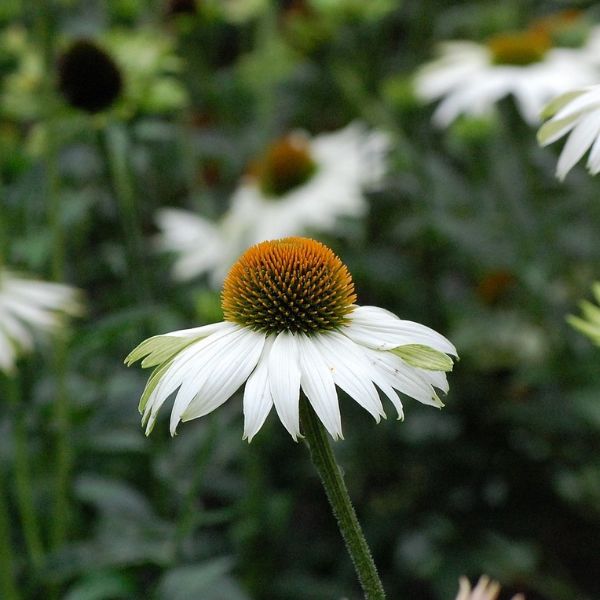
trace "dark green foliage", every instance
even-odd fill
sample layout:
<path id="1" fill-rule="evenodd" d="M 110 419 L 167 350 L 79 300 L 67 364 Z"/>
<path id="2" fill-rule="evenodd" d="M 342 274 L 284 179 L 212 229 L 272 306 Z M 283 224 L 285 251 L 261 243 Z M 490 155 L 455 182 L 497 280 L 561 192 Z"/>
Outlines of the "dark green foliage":
<path id="1" fill-rule="evenodd" d="M 304 445 L 294 444 L 273 412 L 250 446 L 243 439 L 241 392 L 205 418 L 181 425 L 175 438 L 168 435 L 168 410 L 164 410 L 150 438 L 144 437 L 136 407 L 149 372 L 123 366 L 124 356 L 147 336 L 214 321 L 219 298 L 204 278 L 183 285 L 170 278 L 171 257 L 156 252 L 154 214 L 159 207 L 184 207 L 215 219 L 226 212 L 231 194 L 250 163 L 271 141 L 298 127 L 317 134 L 360 119 L 393 135 L 390 170 L 385 186 L 370 194 L 366 218 L 341 221 L 334 235 L 317 235 L 350 267 L 360 304 L 380 306 L 443 332 L 456 344 L 461 358 L 449 375 L 450 392 L 441 411 L 405 400 L 405 422 L 396 421 L 388 404 L 388 420 L 378 424 L 346 395 L 340 398 L 345 439 L 334 446 L 390 599 L 452 600 L 460 574 L 474 579 L 484 572 L 503 582 L 503 600 L 522 590 L 529 600 L 591 600 L 600 597 L 599 561 L 600 551 L 600 352 L 564 322 L 600 275 L 600 182 L 578 165 L 561 185 L 554 177 L 557 148 L 539 149 L 534 130 L 522 123 L 510 101 L 502 102 L 494 119 L 459 122 L 444 132 L 431 126 L 431 107 L 419 106 L 410 93 L 409 75 L 431 55 L 434 42 L 453 36 L 486 37 L 549 11 L 548 2 L 390 2 L 391 12 L 369 7 L 382 3 L 343 2 L 347 9 L 322 14 L 277 12 L 226 22 L 214 2 L 197 2 L 198 15 L 164 20 L 166 2 L 114 2 L 127 14 L 132 30 L 151 21 L 162 34 L 176 36 L 183 67 L 180 77 L 190 95 L 190 108 L 167 116 L 132 110 L 132 119 L 98 121 L 63 108 L 54 95 L 42 116 L 18 119 L 0 102 L 0 139 L 10 155 L 0 152 L 0 256 L 13 267 L 50 279 L 57 222 L 64 234 L 65 280 L 85 290 L 89 311 L 69 329 L 66 382 L 72 421 L 68 437 L 71 459 L 67 539 L 52 548 L 57 423 L 54 410 L 58 386 L 50 341 L 19 363 L 20 405 L 8 407 L 5 378 L 0 378 L 0 477 L 9 507 L 14 570 L 22 598 L 108 599 L 315 600 L 361 597 L 356 579 Z M 52 47 L 75 31 L 101 31 L 114 26 L 101 2 L 55 2 L 49 14 L 11 13 L 45 47 L 44 31 L 54 32 Z M 43 567 L 35 571 L 27 554 L 15 484 L 15 431 L 18 423 L 25 428 L 36 509 L 45 551 Z M 111 104 L 126 83 L 108 58 L 100 91 L 85 77 L 86 89 L 62 87 L 72 104 L 94 113 Z M 58 220 L 49 219 L 52 148 L 57 155 Z M 0 53 L 0 98 L 16 62 Z M 123 173 L 137 209 L 127 217 L 122 200 Z M 139 218 L 138 242 L 127 222 Z M 110 150 L 120 148 L 117 165 Z"/>

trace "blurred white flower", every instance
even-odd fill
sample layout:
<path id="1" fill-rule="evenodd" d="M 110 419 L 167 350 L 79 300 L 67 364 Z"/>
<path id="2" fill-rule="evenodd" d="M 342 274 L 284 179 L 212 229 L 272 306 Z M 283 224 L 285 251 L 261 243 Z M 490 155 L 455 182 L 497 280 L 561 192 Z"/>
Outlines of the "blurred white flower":
<path id="1" fill-rule="evenodd" d="M 576 87 L 589 85 L 598 79 L 598 70 L 589 58 L 589 52 L 576 48 L 551 47 L 550 36 L 542 31 L 528 31 L 519 33 L 494 36 L 485 45 L 469 41 L 449 41 L 440 45 L 438 58 L 420 68 L 415 79 L 415 89 L 417 96 L 426 101 L 441 100 L 432 118 L 438 126 L 446 127 L 461 115 L 480 116 L 490 113 L 498 101 L 510 95 L 514 97 L 518 110 L 525 121 L 530 124 L 539 123 L 541 110 L 547 102 L 559 94 Z"/>
<path id="2" fill-rule="evenodd" d="M 161 233 L 157 241 L 161 249 L 178 254 L 174 267 L 175 278 L 186 280 L 210 271 L 213 285 L 219 286 L 236 258 L 249 246 L 264 240 L 303 234 L 309 231 L 332 231 L 339 217 L 361 217 L 367 209 L 364 191 L 381 183 L 386 167 L 386 154 L 390 144 L 388 136 L 380 132 L 369 132 L 362 124 L 354 123 L 339 131 L 320 135 L 311 138 L 301 133 L 294 133 L 271 145 L 263 157 L 256 162 L 233 195 L 230 208 L 220 221 L 216 223 L 184 210 L 166 209 L 159 211 L 157 220 Z"/>
<path id="3" fill-rule="evenodd" d="M 547 105 L 542 113 L 543 117 L 552 117 L 538 131 L 538 141 L 543 146 L 549 145 L 569 133 L 568 139 L 561 153 L 557 164 L 556 173 L 558 178 L 563 180 L 572 167 L 580 160 L 587 150 L 591 148 L 587 162 L 587 169 L 593 176 L 600 171 L 600 84 L 568 92 L 555 99 Z"/>
<path id="4" fill-rule="evenodd" d="M 78 292 L 73 288 L 66 285 L 29 279 L 22 275 L 0 268 L 0 370 L 8 373 L 14 370 L 16 359 L 20 354 L 32 351 L 36 334 L 44 334 L 55 331 L 62 325 L 65 316 L 74 316 L 81 313 L 81 306 L 78 300 Z"/>
<path id="5" fill-rule="evenodd" d="M 475 588 L 471 589 L 470 583 L 467 578 L 463 577 L 459 578 L 459 591 L 456 600 L 497 600 L 501 588 L 498 583 L 489 579 L 486 575 L 482 575 L 479 580 Z M 522 594 L 518 594 L 513 596 L 512 600 L 526 600 Z"/>
<path id="6" fill-rule="evenodd" d="M 147 434 L 152 430 L 159 410 L 168 397 L 175 396 L 169 425 L 173 435 L 179 423 L 206 415 L 228 400 L 245 382 L 243 408 L 245 419 L 244 436 L 249 442 L 262 426 L 273 405 L 282 423 L 295 440 L 300 436 L 299 397 L 301 388 L 333 439 L 343 438 L 336 384 L 372 415 L 377 422 L 385 415 L 377 388 L 391 401 L 401 420 L 404 411 L 397 391 L 428 405 L 443 407 L 434 387 L 447 393 L 446 371 L 451 371 L 456 349 L 446 338 L 426 326 L 402 320 L 382 308 L 355 305 L 354 285 L 348 269 L 332 251 L 321 243 L 305 238 L 287 238 L 261 243 L 248 249 L 233 266 L 225 281 L 222 294 L 223 322 L 157 336 L 145 340 L 125 358 L 128 365 L 142 358 L 141 367 L 155 367 L 139 402 Z"/>

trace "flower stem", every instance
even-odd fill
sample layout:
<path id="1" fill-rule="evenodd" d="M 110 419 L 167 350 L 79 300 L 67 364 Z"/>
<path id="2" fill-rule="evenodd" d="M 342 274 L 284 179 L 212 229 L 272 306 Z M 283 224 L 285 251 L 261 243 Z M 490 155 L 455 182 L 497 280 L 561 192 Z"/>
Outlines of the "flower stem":
<path id="1" fill-rule="evenodd" d="M 34 496 L 28 451 L 27 434 L 21 403 L 19 382 L 15 376 L 8 376 L 6 380 L 8 401 L 14 417 L 14 468 L 16 493 L 26 547 L 32 567 L 36 573 L 40 570 L 44 557 L 44 553 L 36 510 L 33 502 Z"/>
<path id="2" fill-rule="evenodd" d="M 54 2 L 48 1 L 39 5 L 39 9 L 36 13 L 36 30 L 38 42 L 45 60 L 45 71 L 46 75 L 42 92 L 44 100 L 44 122 L 46 129 L 44 164 L 46 175 L 47 223 L 52 232 L 51 265 L 52 280 L 62 282 L 64 278 L 66 249 L 62 217 L 62 200 L 59 167 L 59 146 L 60 126 L 58 122 L 59 102 L 54 91 L 55 43 Z M 61 335 L 56 341 L 53 359 L 53 367 L 56 389 L 53 418 L 56 429 L 55 454 L 54 509 L 51 538 L 54 549 L 59 546 L 66 540 L 70 510 L 69 495 L 71 469 L 73 461 L 70 434 L 70 402 L 67 393 L 67 339 Z"/>
<path id="3" fill-rule="evenodd" d="M 104 145 L 107 164 L 115 195 L 118 201 L 129 263 L 128 267 L 134 295 L 141 297 L 145 300 L 149 300 L 149 290 L 143 254 L 143 239 L 141 218 L 129 162 L 130 148 L 126 129 L 120 123 L 114 122 L 107 125 L 104 132 Z"/>
<path id="4" fill-rule="evenodd" d="M 9 600 L 18 600 L 20 596 L 17 590 L 13 566 L 14 549 L 10 537 L 10 522 L 7 504 L 7 497 L 3 473 L 0 473 L 0 597 Z"/>
<path id="5" fill-rule="evenodd" d="M 318 472 L 348 551 L 353 562 L 366 599 L 371 600 L 381 600 L 385 598 L 385 593 L 370 551 L 353 507 L 340 469 L 336 462 L 326 431 L 307 400 L 303 397 L 300 404 L 301 420 L 306 443 L 309 447 L 312 461 Z"/>

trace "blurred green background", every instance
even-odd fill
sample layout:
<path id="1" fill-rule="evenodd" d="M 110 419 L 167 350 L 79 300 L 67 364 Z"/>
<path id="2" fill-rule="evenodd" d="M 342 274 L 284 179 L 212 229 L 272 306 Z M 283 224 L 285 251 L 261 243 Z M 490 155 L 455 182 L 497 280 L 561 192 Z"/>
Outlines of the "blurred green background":
<path id="1" fill-rule="evenodd" d="M 123 357 L 146 336 L 220 320 L 219 296 L 202 277 L 182 285 L 171 278 L 172 257 L 156 252 L 154 214 L 159 207 L 182 207 L 214 219 L 223 214 L 248 162 L 274 138 L 298 127 L 316 135 L 359 120 L 392 136 L 388 175 L 381 189 L 368 195 L 369 211 L 363 219 L 342 219 L 334 233 L 317 235 L 340 255 L 353 273 L 360 304 L 374 304 L 439 330 L 454 342 L 462 358 L 450 376 L 450 393 L 441 412 L 407 399 L 403 424 L 391 418 L 377 425 L 347 396 L 341 399 L 345 438 L 334 446 L 390 598 L 437 600 L 454 598 L 460 574 L 474 578 L 484 572 L 504 583 L 503 599 L 520 590 L 531 600 L 590 600 L 600 597 L 600 352 L 564 322 L 600 275 L 600 186 L 579 164 L 562 185 L 553 177 L 558 149 L 537 147 L 535 130 L 523 123 L 510 100 L 503 101 L 492 119 L 461 119 L 444 131 L 431 126 L 432 107 L 419 104 L 411 91 L 411 77 L 440 40 L 460 37 L 478 40 L 565 7 L 589 8 L 588 4 L 559 2 L 474 2 L 361 0 L 197 0 L 57 0 L 44 2 L 5 0 L 0 4 L 0 214 L 5 264 L 45 279 L 63 280 L 85 291 L 87 311 L 65 334 L 20 360 L 16 377 L 0 376 L 0 478 L 13 551 L 2 559 L 17 579 L 18 598 L 121 599 L 313 600 L 361 597 L 358 585 L 304 445 L 294 443 L 273 414 L 250 446 L 243 441 L 240 393 L 211 415 L 181 426 L 177 438 L 169 438 L 166 410 L 149 439 L 140 428 L 137 403 L 148 373 L 123 367 Z M 123 92 L 109 109 L 91 114 L 70 105 L 57 87 L 59 55 L 79 38 L 91 39 L 113 57 L 121 73 Z M 31 524 L 23 524 L 22 461 L 27 461 L 32 483 L 29 497 L 40 538 L 32 549 Z M 63 519 L 56 517 L 57 485 L 63 485 Z"/>

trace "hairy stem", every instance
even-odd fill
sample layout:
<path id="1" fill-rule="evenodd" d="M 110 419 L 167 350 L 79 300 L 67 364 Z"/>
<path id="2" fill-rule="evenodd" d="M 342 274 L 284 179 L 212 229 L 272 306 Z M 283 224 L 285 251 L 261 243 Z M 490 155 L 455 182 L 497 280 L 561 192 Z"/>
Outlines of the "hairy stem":
<path id="1" fill-rule="evenodd" d="M 370 551 L 353 507 L 340 469 L 336 462 L 326 431 L 307 400 L 302 397 L 300 406 L 301 414 L 301 421 L 306 442 L 309 447 L 312 461 L 318 472 L 347 549 L 353 562 L 366 599 L 371 600 L 381 600 L 385 598 L 385 593 Z"/>

